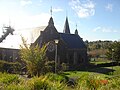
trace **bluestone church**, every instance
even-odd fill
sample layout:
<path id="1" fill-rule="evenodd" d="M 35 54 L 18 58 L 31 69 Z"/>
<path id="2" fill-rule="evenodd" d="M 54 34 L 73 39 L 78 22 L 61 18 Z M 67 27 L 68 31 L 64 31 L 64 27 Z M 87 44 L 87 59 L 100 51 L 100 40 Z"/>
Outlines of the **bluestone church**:
<path id="1" fill-rule="evenodd" d="M 38 44 L 41 48 L 44 44 L 49 43 L 47 52 L 47 56 L 49 60 L 55 60 L 55 40 L 58 39 L 59 41 L 59 43 L 57 45 L 57 62 L 58 64 L 65 63 L 71 66 L 74 65 L 78 65 L 82 64 L 86 65 L 88 63 L 87 52 L 87 48 L 84 43 L 82 38 L 78 35 L 78 30 L 76 29 L 74 34 L 72 34 L 70 33 L 70 29 L 68 19 L 68 17 L 66 17 L 64 28 L 62 33 L 58 32 L 55 26 L 54 25 L 54 21 L 51 15 L 49 22 L 48 23 L 48 24 L 44 30 L 40 31 L 40 35 L 39 36 L 35 41 L 33 44 L 33 45 L 37 45 Z"/>

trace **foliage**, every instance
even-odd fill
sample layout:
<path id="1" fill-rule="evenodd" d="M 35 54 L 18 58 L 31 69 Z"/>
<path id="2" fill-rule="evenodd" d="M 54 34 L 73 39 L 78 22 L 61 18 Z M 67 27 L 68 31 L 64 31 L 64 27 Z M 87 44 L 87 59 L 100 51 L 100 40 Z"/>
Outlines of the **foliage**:
<path id="1" fill-rule="evenodd" d="M 0 73 L 0 90 L 120 90 L 120 79 L 119 77 L 106 75 L 95 73 L 87 72 L 83 72 L 78 71 L 74 72 L 67 72 L 63 75 L 72 74 L 71 78 L 76 78 L 76 82 L 75 87 L 67 86 L 67 82 L 61 81 L 62 80 L 66 77 L 59 75 L 51 73 L 44 75 L 42 75 L 38 77 L 34 77 L 27 79 L 29 78 L 21 78 L 17 75 L 13 74 Z"/>
<path id="2" fill-rule="evenodd" d="M 120 42 L 114 42 L 114 43 L 110 45 L 108 49 L 107 56 L 109 59 L 113 59 L 115 61 L 120 61 Z"/>
<path id="3" fill-rule="evenodd" d="M 91 58 L 97 58 L 106 54 L 107 50 L 103 49 L 98 49 L 90 51 L 88 53 Z"/>
<path id="4" fill-rule="evenodd" d="M 114 42 L 110 41 L 103 41 L 99 40 L 97 41 L 90 41 L 92 42 L 85 41 L 86 45 L 87 45 L 88 51 L 90 51 L 100 49 L 107 49 L 109 45 L 110 45 Z"/>
<path id="5" fill-rule="evenodd" d="M 89 58 L 90 61 L 91 59 L 92 58 L 106 58 L 106 55 L 108 47 L 114 42 L 110 41 L 104 41 L 98 40 L 100 41 L 90 41 L 92 42 L 85 41 L 85 43 L 87 47 L 88 54 Z"/>
<path id="6" fill-rule="evenodd" d="M 68 67 L 66 63 L 62 63 L 61 65 L 62 71 L 64 71 L 68 70 Z"/>
<path id="7" fill-rule="evenodd" d="M 120 88 L 120 78 L 115 76 L 115 78 L 113 75 L 113 77 L 106 75 L 96 73 L 84 72 L 77 71 L 75 72 L 66 72 L 66 74 L 70 75 L 68 76 L 75 79 L 76 78 L 77 78 L 76 82 L 77 80 L 75 87 L 72 89 L 77 90 L 119 90 Z"/>
<path id="8" fill-rule="evenodd" d="M 119 77 L 120 71 L 120 66 L 114 66 L 113 69 L 115 70 L 113 74 L 111 75 L 106 75 L 101 73 L 97 73 L 97 72 L 102 70 L 103 69 L 93 68 L 97 71 L 93 71 L 92 69 L 92 72 L 86 71 L 88 72 L 82 71 L 73 71 L 65 72 L 60 74 L 48 73 L 44 75 L 42 75 L 38 77 L 37 76 L 30 78 L 26 78 L 20 75 L 10 74 L 4 73 L 0 73 L 0 90 L 120 90 L 120 75 Z M 74 79 L 75 80 L 75 84 L 74 87 L 70 86 L 68 86 L 68 82 L 70 78 Z M 103 68 L 110 69 L 111 69 L 111 67 L 105 67 Z"/>
<path id="9" fill-rule="evenodd" d="M 29 74 L 33 76 L 36 75 L 40 76 L 38 75 L 43 74 L 44 74 L 50 70 L 47 69 L 49 69 L 46 56 L 46 45 L 44 45 L 41 49 L 38 45 L 34 46 L 30 46 L 30 47 L 27 45 L 25 40 L 23 39 L 25 38 L 22 38 L 23 44 L 23 46 L 21 46 L 20 55 L 22 60 L 26 63 L 27 69 Z"/>
<path id="10" fill-rule="evenodd" d="M 66 82 L 68 79 L 67 75 L 66 77 L 65 74 L 60 73 L 62 74 L 58 74 L 48 73 L 47 75 L 50 81 L 53 81 Z"/>
<path id="11" fill-rule="evenodd" d="M 35 77 L 28 81 L 30 82 L 26 83 L 31 86 L 30 87 L 33 89 L 31 90 L 42 90 L 40 89 L 45 90 L 64 90 L 62 89 L 66 86 L 62 84 L 64 83 L 60 83 L 59 81 L 55 81 L 54 79 L 54 82 L 49 79 L 47 75 L 45 76 Z"/>
<path id="12" fill-rule="evenodd" d="M 9 84 L 13 82 L 18 82 L 19 80 L 18 81 L 18 76 L 14 74 L 10 74 L 2 73 L 4 74 L 0 73 L 0 83 Z"/>
<path id="13" fill-rule="evenodd" d="M 0 60 L 0 71 L 3 72 L 16 73 L 20 73 L 20 70 L 22 66 L 21 65 L 19 62 L 10 62 L 2 60 Z"/>
<path id="14" fill-rule="evenodd" d="M 35 77 L 28 79 L 18 78 L 18 76 L 13 74 L 0 73 L 0 78 L 4 78 L 5 79 L 0 79 L 0 90 L 64 90 L 64 89 L 66 86 L 66 84 L 62 82 L 54 80 L 54 81 L 50 79 L 48 75 L 46 75 L 42 76 L 42 75 L 39 77 Z M 9 81 L 8 78 L 9 77 L 11 79 L 13 80 L 10 80 Z M 13 79 L 12 77 L 17 77 Z M 7 82 L 6 84 L 6 79 L 7 80 Z"/>

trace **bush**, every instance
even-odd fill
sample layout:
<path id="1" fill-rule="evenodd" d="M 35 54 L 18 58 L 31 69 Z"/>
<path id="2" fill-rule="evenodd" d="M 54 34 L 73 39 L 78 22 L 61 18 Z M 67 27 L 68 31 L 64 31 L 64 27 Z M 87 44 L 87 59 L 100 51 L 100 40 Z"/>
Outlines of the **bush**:
<path id="1" fill-rule="evenodd" d="M 55 62 L 53 61 L 46 61 L 45 64 L 45 70 L 46 68 L 45 73 L 50 72 L 54 72 L 55 66 Z"/>
<path id="2" fill-rule="evenodd" d="M 62 63 L 61 66 L 61 70 L 64 71 L 68 70 L 68 67 L 66 63 Z"/>
<path id="3" fill-rule="evenodd" d="M 29 79 L 23 78 L 19 78 L 18 75 L 12 74 L 0 73 L 0 90 L 120 90 L 120 78 L 118 77 L 111 77 L 104 75 L 94 74 L 84 73 L 80 73 L 79 77 L 76 79 L 76 83 L 74 87 L 68 86 L 67 86 L 66 82 L 63 81 L 67 79 L 66 78 L 64 75 L 59 75 L 51 73 L 47 74 L 43 76 L 30 78 Z"/>
<path id="4" fill-rule="evenodd" d="M 4 72 L 15 73 L 20 73 L 22 65 L 18 62 L 10 62 L 2 60 L 0 60 L 0 72 Z"/>
<path id="5" fill-rule="evenodd" d="M 64 82 L 68 81 L 68 77 L 63 74 L 58 74 L 48 73 L 47 75 L 50 81 L 55 81 Z"/>
<path id="6" fill-rule="evenodd" d="M 18 76 L 14 74 L 10 74 L 2 73 L 4 74 L 0 73 L 0 83 L 6 84 L 10 84 L 14 82 L 14 83 L 18 83 L 19 81 Z"/>
<path id="7" fill-rule="evenodd" d="M 66 85 L 60 82 L 55 80 L 53 81 L 52 82 L 48 76 L 47 74 L 46 76 L 34 77 L 31 79 L 27 81 L 27 86 L 31 87 L 31 90 L 63 90 L 65 86 Z"/>
<path id="8" fill-rule="evenodd" d="M 30 46 L 30 47 L 27 45 L 25 40 L 24 39 L 23 37 L 22 39 L 23 43 L 23 47 L 22 45 L 20 51 L 20 56 L 23 62 L 24 61 L 26 64 L 27 70 L 29 75 L 32 76 L 39 76 L 41 74 L 45 74 L 46 72 L 44 71 L 47 71 L 46 65 L 45 65 L 47 61 L 46 54 L 46 48 L 47 48 L 45 44 L 41 49 L 38 45 L 34 46 Z"/>

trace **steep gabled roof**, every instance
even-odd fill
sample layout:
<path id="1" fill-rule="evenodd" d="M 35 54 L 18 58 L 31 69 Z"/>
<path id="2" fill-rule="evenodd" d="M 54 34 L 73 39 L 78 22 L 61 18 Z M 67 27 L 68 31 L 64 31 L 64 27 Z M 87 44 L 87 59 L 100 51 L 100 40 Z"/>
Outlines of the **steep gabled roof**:
<path id="1" fill-rule="evenodd" d="M 86 47 L 82 39 L 81 37 L 80 39 L 80 36 L 75 34 L 71 34 L 59 33 L 60 34 L 60 38 L 66 43 L 68 48 L 73 49 L 77 49 L 86 48 Z"/>
<path id="2" fill-rule="evenodd" d="M 69 24 L 67 16 L 66 19 L 63 32 L 64 33 L 70 34 L 70 31 Z"/>
<path id="3" fill-rule="evenodd" d="M 36 40 L 33 44 L 35 45 L 39 44 L 37 45 L 43 45 L 40 43 L 45 43 L 51 40 L 59 38 L 59 34 L 55 26 L 54 27 L 54 22 L 52 17 L 50 17 L 48 24 L 46 27 L 45 29 L 44 27 L 44 29 Z M 43 39 L 44 37 L 44 41 Z"/>

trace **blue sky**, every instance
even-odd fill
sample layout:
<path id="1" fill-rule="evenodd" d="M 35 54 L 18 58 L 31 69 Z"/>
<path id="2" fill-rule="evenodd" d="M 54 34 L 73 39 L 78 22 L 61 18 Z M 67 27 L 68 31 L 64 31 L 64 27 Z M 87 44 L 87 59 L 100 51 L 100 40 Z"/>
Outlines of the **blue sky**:
<path id="1" fill-rule="evenodd" d="M 50 16 L 50 9 L 52 5 L 53 16 L 52 14 L 52 16 L 54 20 L 55 26 L 59 32 L 63 32 L 64 24 L 66 16 L 68 16 L 69 23 L 70 27 L 71 33 L 75 33 L 74 32 L 76 28 L 76 24 L 77 24 L 77 28 L 80 36 L 85 40 L 93 41 L 98 40 L 119 40 L 120 38 L 120 0 L 0 0 L 0 35 L 2 35 L 2 29 L 1 29 L 3 25 L 4 24 L 8 25 L 10 20 L 10 25 L 15 28 L 16 31 L 19 31 L 19 29 L 26 28 L 36 27 L 41 26 L 47 26 Z"/>

